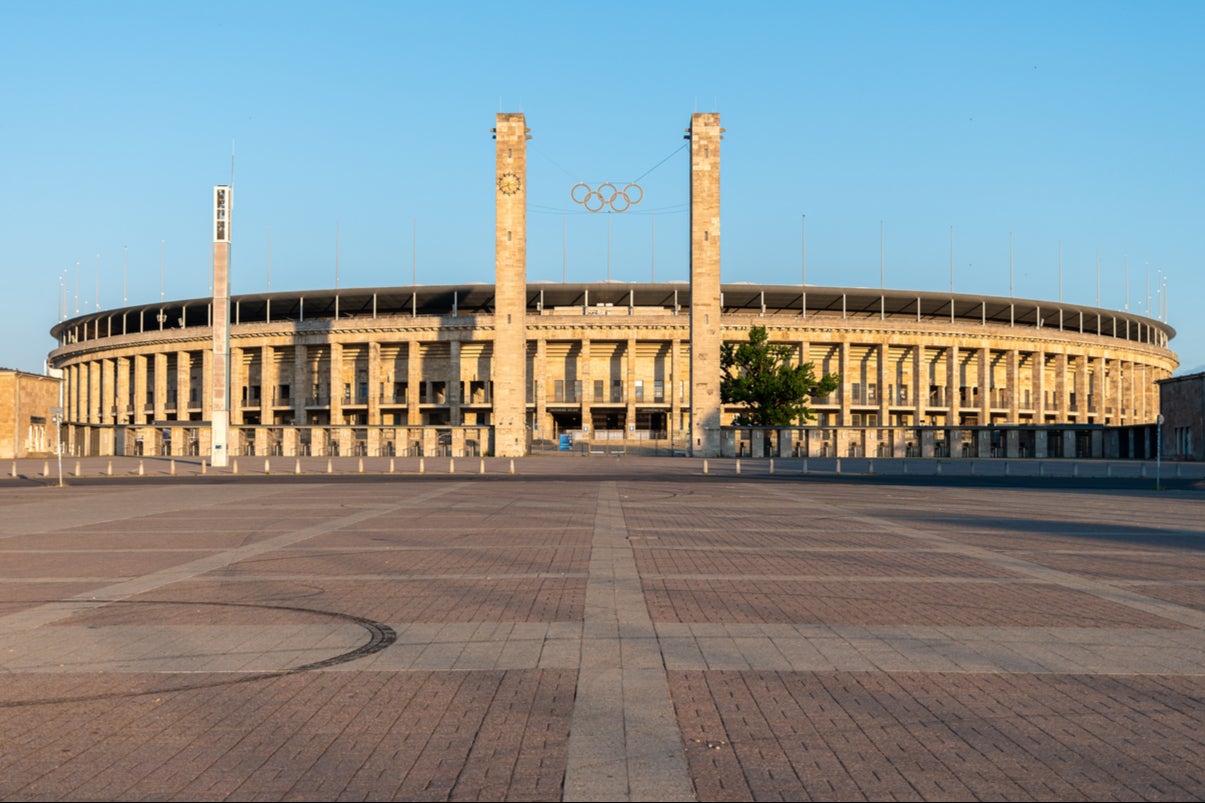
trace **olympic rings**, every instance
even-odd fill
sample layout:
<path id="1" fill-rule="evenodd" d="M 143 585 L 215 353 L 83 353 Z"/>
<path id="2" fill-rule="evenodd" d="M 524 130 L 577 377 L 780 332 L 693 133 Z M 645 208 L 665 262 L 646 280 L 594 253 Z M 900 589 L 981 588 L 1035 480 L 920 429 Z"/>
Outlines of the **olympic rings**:
<path id="1" fill-rule="evenodd" d="M 596 189 L 591 189 L 587 183 L 579 183 L 573 186 L 570 193 L 572 200 L 590 212 L 599 212 L 608 206 L 612 212 L 622 213 L 633 205 L 640 203 L 643 198 L 643 189 L 637 183 L 628 183 L 620 191 L 613 183 L 605 182 Z"/>

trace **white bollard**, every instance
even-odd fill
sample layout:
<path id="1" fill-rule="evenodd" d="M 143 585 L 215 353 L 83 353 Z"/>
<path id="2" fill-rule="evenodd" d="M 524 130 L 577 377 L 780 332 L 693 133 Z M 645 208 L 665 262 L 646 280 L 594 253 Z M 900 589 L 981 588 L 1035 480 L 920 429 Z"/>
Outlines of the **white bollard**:
<path id="1" fill-rule="evenodd" d="M 868 460 L 868 473 L 872 475 L 875 473 L 875 465 L 873 460 Z"/>
<path id="2" fill-rule="evenodd" d="M 139 476 L 144 476 L 144 464 L 142 460 L 139 460 L 137 472 Z"/>
<path id="3" fill-rule="evenodd" d="M 704 457 L 703 464 L 703 474 L 709 474 L 709 465 L 708 460 Z"/>
<path id="4" fill-rule="evenodd" d="M 390 457 L 389 464 L 389 473 L 391 474 L 395 472 L 395 459 L 392 457 Z"/>
<path id="5" fill-rule="evenodd" d="M 770 474 L 774 474 L 774 459 L 770 457 L 769 464 L 769 472 Z"/>
<path id="6" fill-rule="evenodd" d="M 172 477 L 176 475 L 176 462 L 173 458 L 169 463 L 169 473 Z"/>
<path id="7" fill-rule="evenodd" d="M 841 472 L 841 459 L 836 457 L 835 466 L 835 472 L 840 475 Z"/>
<path id="8" fill-rule="evenodd" d="M 485 475 L 485 464 L 483 456 L 480 460 L 479 474 Z"/>
<path id="9" fill-rule="evenodd" d="M 49 465 L 49 461 L 44 461 L 42 476 L 44 477 L 48 477 L 50 472 Z M 14 469 L 14 476 L 16 476 L 15 467 Z"/>
<path id="10" fill-rule="evenodd" d="M 425 458 L 420 456 L 419 467 L 419 474 L 425 473 Z"/>
<path id="11" fill-rule="evenodd" d="M 269 476 L 270 472 L 270 459 L 265 456 L 264 463 L 264 474 Z"/>
<path id="12" fill-rule="evenodd" d="M 326 473 L 329 474 L 333 473 L 333 463 L 332 459 L 328 457 L 327 468 Z"/>
<path id="13" fill-rule="evenodd" d="M 454 472 L 454 458 L 450 458 L 449 461 L 449 469 L 448 473 L 451 474 L 455 473 Z"/>
<path id="14" fill-rule="evenodd" d="M 301 464 L 299 458 L 295 458 L 295 466 L 294 471 L 295 475 L 301 474 Z"/>
<path id="15" fill-rule="evenodd" d="M 364 462 L 362 457 L 358 459 L 358 473 L 364 473 Z"/>
<path id="16" fill-rule="evenodd" d="M 201 462 L 201 472 L 204 476 L 207 472 L 207 461 L 203 459 Z"/>
<path id="17" fill-rule="evenodd" d="M 113 476 L 113 471 L 112 460 L 109 460 L 107 464 L 107 472 L 108 476 Z"/>
<path id="18" fill-rule="evenodd" d="M 238 473 L 238 463 L 237 458 L 231 459 L 231 473 L 237 475 Z"/>
<path id="19" fill-rule="evenodd" d="M 737 458 L 735 466 L 735 471 L 737 475 L 741 475 L 741 462 L 739 458 Z"/>
<path id="20" fill-rule="evenodd" d="M 514 475 L 515 473 L 515 464 L 513 458 L 511 458 L 509 466 L 509 474 Z"/>

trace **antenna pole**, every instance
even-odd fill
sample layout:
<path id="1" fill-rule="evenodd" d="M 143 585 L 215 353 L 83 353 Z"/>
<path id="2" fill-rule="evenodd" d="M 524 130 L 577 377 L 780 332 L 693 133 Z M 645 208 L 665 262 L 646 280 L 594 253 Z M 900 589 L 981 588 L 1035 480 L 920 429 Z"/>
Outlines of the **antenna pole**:
<path id="1" fill-rule="evenodd" d="M 655 284 L 655 212 L 653 212 L 651 216 L 651 282 Z"/>
<path id="2" fill-rule="evenodd" d="M 955 243 L 954 226 L 951 224 L 950 231 L 950 292 L 954 293 L 955 254 Z"/>

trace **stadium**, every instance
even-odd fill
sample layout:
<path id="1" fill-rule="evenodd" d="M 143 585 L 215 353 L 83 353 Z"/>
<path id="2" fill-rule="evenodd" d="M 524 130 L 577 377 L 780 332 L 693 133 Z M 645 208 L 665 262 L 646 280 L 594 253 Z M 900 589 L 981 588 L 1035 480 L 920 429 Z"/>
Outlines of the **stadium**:
<path id="1" fill-rule="evenodd" d="M 1150 423 L 1159 414 L 1158 384 L 1177 368 L 1170 325 L 1142 315 L 1065 303 L 963 294 L 793 285 L 722 284 L 720 280 L 719 115 L 698 113 L 691 119 L 690 281 L 678 283 L 527 283 L 526 278 L 526 123 L 521 114 L 499 114 L 496 129 L 496 260 L 494 284 L 333 289 L 228 296 L 229 190 L 215 191 L 214 297 L 129 306 L 77 316 L 56 324 L 50 364 L 65 375 L 65 439 L 72 454 L 269 455 L 524 454 L 535 448 L 558 448 L 567 434 L 580 444 L 618 444 L 703 456 L 736 453 L 831 456 L 1131 456 L 1142 448 L 1124 435 L 1125 428 Z M 744 339 L 758 325 L 819 373 L 839 373 L 840 389 L 811 403 L 816 420 L 776 432 L 747 432 L 728 426 L 740 409 L 721 404 L 719 355 L 722 344 Z"/>

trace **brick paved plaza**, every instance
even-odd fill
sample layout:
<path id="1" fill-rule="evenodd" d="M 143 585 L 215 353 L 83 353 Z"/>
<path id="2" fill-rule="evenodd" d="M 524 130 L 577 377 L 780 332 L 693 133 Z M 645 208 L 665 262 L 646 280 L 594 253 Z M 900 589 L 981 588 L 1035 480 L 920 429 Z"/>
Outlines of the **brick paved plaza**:
<path id="1" fill-rule="evenodd" d="M 1202 799 L 1205 790 L 1205 492 L 1191 484 L 1155 492 L 1148 483 L 942 480 L 777 473 L 685 459 L 571 457 L 500 460 L 399 466 L 395 474 L 220 475 L 181 465 L 181 476 L 135 476 L 133 467 L 89 464 L 62 489 L 46 483 L 39 465 L 0 482 L 0 798 L 8 800 L 761 799 Z"/>

